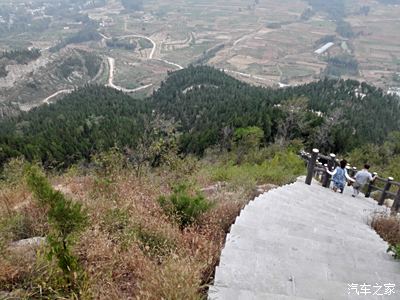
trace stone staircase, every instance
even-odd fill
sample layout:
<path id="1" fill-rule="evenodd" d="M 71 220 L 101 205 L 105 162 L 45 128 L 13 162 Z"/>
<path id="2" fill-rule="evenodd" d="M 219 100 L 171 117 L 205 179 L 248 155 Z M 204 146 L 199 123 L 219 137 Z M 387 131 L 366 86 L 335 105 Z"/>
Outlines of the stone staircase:
<path id="1" fill-rule="evenodd" d="M 214 285 L 210 288 L 208 296 L 210 300 L 221 299 L 328 299 L 336 300 L 345 299 L 400 299 L 400 262 L 396 261 L 386 252 L 388 245 L 369 227 L 368 222 L 374 212 L 385 210 L 385 208 L 378 206 L 374 200 L 360 196 L 356 198 L 351 198 L 351 188 L 347 188 L 344 194 L 335 193 L 314 183 L 310 186 L 304 184 L 304 178 L 300 178 L 297 182 L 273 190 L 261 195 L 249 203 L 243 210 L 228 234 L 219 265 L 216 270 Z M 396 284 L 395 294 L 385 295 L 385 284 Z M 350 289 L 349 284 L 356 284 Z"/>

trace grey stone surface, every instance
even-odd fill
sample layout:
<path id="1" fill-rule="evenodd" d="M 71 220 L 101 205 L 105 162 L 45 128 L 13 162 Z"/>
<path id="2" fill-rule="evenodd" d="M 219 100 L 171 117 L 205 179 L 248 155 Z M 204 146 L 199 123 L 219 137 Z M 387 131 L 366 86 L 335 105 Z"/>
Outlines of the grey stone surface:
<path id="1" fill-rule="evenodd" d="M 42 245 L 46 243 L 46 238 L 44 237 L 34 237 L 26 239 L 25 239 L 14 242 L 12 244 L 13 247 L 21 247 L 34 246 L 38 246 Z"/>
<path id="2" fill-rule="evenodd" d="M 314 183 L 310 186 L 304 185 L 304 178 L 300 178 L 296 183 L 274 189 L 257 197 L 242 210 L 226 239 L 226 243 L 221 255 L 220 263 L 216 270 L 214 284 L 210 288 L 208 296 L 209 300 L 230 299 L 275 299 L 279 300 L 294 299 L 400 299 L 400 262 L 394 260 L 386 251 L 388 245 L 367 224 L 374 212 L 383 212 L 386 208 L 378 206 L 374 200 L 360 196 L 351 198 L 351 188 L 347 188 L 344 194 L 335 193 Z M 395 294 L 382 296 L 373 296 L 374 286 L 389 284 L 396 284 Z M 354 290 L 349 294 L 349 284 L 357 284 L 360 292 L 362 284 L 370 285 L 371 294 L 363 295 L 356 295 Z"/>

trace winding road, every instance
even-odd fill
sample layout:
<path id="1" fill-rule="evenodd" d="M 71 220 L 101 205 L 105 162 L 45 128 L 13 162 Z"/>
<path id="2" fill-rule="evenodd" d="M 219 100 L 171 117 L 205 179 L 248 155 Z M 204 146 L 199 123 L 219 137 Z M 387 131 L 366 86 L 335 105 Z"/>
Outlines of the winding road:
<path id="1" fill-rule="evenodd" d="M 134 89 L 130 89 L 119 86 L 114 84 L 113 79 L 114 81 L 115 67 L 115 59 L 111 57 L 107 57 L 109 68 L 109 74 L 107 86 L 126 93 L 132 93 L 140 91 L 149 88 L 154 84 L 145 85 Z M 128 35 L 121 36 L 118 38 L 123 38 L 136 37 L 145 39 L 151 42 L 152 48 L 150 53 L 147 59 L 152 60 L 156 51 L 157 47 L 155 41 L 148 37 L 141 35 L 132 34 Z M 64 89 L 56 92 L 41 101 L 44 103 L 49 104 L 50 100 L 62 94 L 72 93 L 73 89 Z M 179 69 L 184 69 L 181 65 L 165 60 L 161 59 L 155 59 L 157 60 L 173 66 Z M 112 38 L 107 36 L 100 32 L 99 34 L 102 38 L 106 40 L 110 40 Z"/>
<path id="2" fill-rule="evenodd" d="M 111 57 L 107 57 L 109 66 L 109 77 L 107 86 L 124 92 L 129 93 L 137 92 L 152 86 L 154 84 L 150 84 L 133 89 L 129 89 L 119 86 L 115 85 L 113 82 L 114 78 L 115 66 L 115 59 Z M 154 59 L 154 55 L 156 51 L 157 47 L 157 45 L 155 41 L 148 37 L 141 35 L 132 34 L 130 35 L 126 35 L 118 37 L 121 38 L 125 38 L 136 37 L 145 39 L 151 42 L 152 46 L 151 52 L 150 53 L 147 59 L 150 60 L 157 60 L 173 66 L 179 68 L 177 69 L 182 69 L 184 68 L 180 65 L 163 59 Z M 102 34 L 101 35 L 102 37 L 106 39 L 112 39 Z"/>
<path id="3" fill-rule="evenodd" d="M 113 82 L 115 66 L 115 59 L 111 57 L 107 57 L 109 66 L 109 75 L 108 84 L 105 85 L 107 86 L 123 92 L 130 93 L 136 92 L 147 88 L 153 85 L 151 84 L 150 84 L 133 89 L 129 89 L 115 85 Z"/>
<path id="4" fill-rule="evenodd" d="M 130 35 L 125 35 L 117 37 L 119 38 L 128 38 L 133 37 L 145 39 L 151 42 L 152 44 L 152 49 L 150 54 L 148 58 L 149 60 L 153 59 L 157 46 L 155 42 L 150 38 L 142 35 L 132 34 Z"/>
<path id="5" fill-rule="evenodd" d="M 249 78 L 253 78 L 258 80 L 265 81 L 274 82 L 273 80 L 256 75 L 254 75 L 246 73 L 230 70 L 225 69 L 221 69 L 219 70 L 234 74 L 244 77 Z"/>
<path id="6" fill-rule="evenodd" d="M 180 70 L 182 70 L 184 67 L 176 63 L 171 62 L 167 60 L 161 59 L 157 59 L 157 60 L 165 63 L 176 67 Z"/>
<path id="7" fill-rule="evenodd" d="M 62 89 L 64 90 L 60 90 L 51 95 L 43 100 L 42 103 L 50 104 L 49 100 L 50 100 L 55 97 L 61 94 L 67 94 L 72 92 L 74 90 L 72 89 Z"/>
<path id="8" fill-rule="evenodd" d="M 115 59 L 109 56 L 108 55 L 107 59 L 109 67 L 109 72 L 108 81 L 105 86 L 107 86 L 123 92 L 130 93 L 134 93 L 148 88 L 154 85 L 152 84 L 145 85 L 134 89 L 130 89 L 119 86 L 114 83 L 114 77 L 116 66 Z M 152 48 L 149 55 L 146 59 L 159 61 L 172 66 L 180 70 L 184 68 L 182 65 L 163 59 L 158 58 L 154 58 L 157 49 L 157 45 L 155 41 L 149 37 L 143 35 L 135 34 L 121 35 L 117 38 L 140 38 L 148 40 L 152 44 Z M 223 71 L 240 76 L 248 78 L 252 78 L 263 81 L 267 82 L 275 82 L 272 80 L 261 76 L 225 69 L 220 69 Z M 49 104 L 49 100 L 61 94 L 65 94 L 69 93 L 73 91 L 73 89 L 64 89 L 58 91 L 44 99 L 42 102 L 43 103 Z M 99 31 L 99 35 L 105 40 L 109 40 L 113 37 L 109 37 L 100 32 Z M 234 42 L 234 45 L 238 43 L 243 39 L 249 37 L 246 35 Z M 279 86 L 283 86 L 280 82 Z"/>

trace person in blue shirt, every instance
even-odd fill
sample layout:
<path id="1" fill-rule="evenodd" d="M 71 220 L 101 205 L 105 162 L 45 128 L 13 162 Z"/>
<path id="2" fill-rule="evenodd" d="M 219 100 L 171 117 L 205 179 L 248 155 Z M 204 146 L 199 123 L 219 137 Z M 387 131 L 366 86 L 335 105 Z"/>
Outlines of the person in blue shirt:
<path id="1" fill-rule="evenodd" d="M 353 182 L 356 181 L 350 177 L 347 172 L 346 168 L 347 162 L 346 160 L 342 160 L 337 168 L 332 172 L 327 168 L 326 170 L 328 174 L 332 175 L 333 189 L 336 193 L 339 189 L 342 194 L 346 183 L 346 179 Z"/>

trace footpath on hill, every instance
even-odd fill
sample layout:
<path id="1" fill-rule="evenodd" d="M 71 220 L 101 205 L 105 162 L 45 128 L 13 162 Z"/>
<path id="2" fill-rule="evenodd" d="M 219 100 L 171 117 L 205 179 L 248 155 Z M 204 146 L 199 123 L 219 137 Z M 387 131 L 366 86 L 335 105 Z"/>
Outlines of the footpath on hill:
<path id="1" fill-rule="evenodd" d="M 374 212 L 386 209 L 377 205 L 375 201 L 364 197 L 351 198 L 351 190 L 348 186 L 344 194 L 335 193 L 314 182 L 310 187 L 304 183 L 304 178 L 299 178 L 296 183 L 281 187 L 261 195 L 247 205 L 240 214 L 227 237 L 226 244 L 222 252 L 220 263 L 216 270 L 214 285 L 209 289 L 209 299 L 330 299 L 334 300 L 347 299 L 400 299 L 400 262 L 394 260 L 390 254 L 386 253 L 388 246 L 368 224 Z"/>

